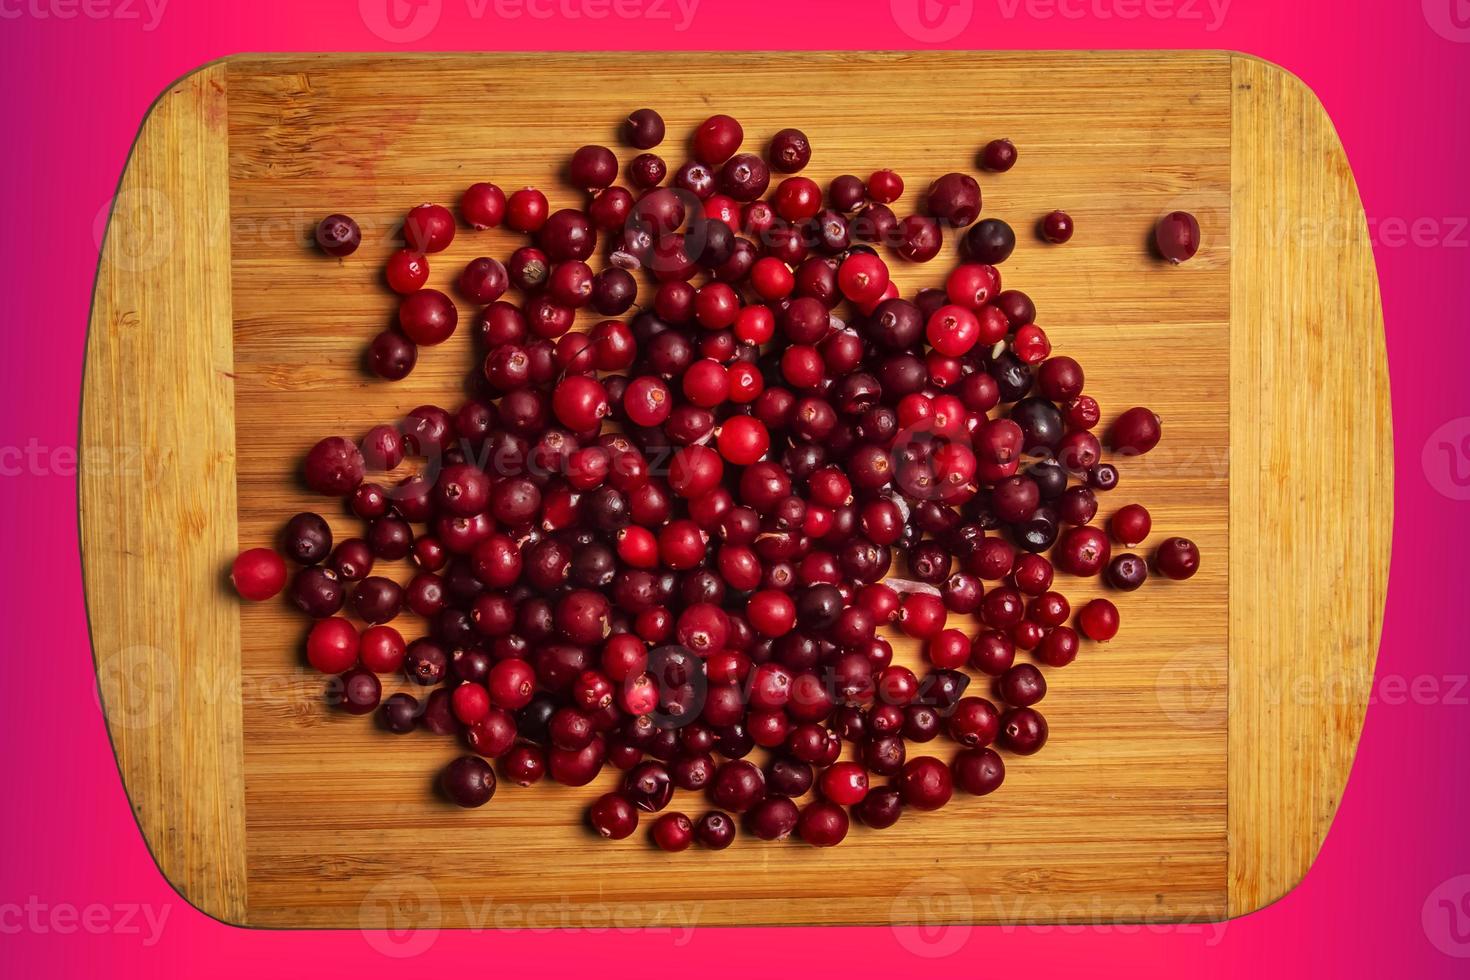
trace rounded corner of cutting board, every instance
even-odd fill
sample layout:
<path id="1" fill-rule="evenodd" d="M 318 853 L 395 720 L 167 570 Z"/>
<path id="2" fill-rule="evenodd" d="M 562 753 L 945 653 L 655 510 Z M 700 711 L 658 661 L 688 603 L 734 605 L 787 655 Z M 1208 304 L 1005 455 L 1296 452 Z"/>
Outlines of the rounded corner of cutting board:
<path id="1" fill-rule="evenodd" d="M 148 108 L 125 164 L 103 234 L 87 336 L 81 399 L 77 485 L 80 550 L 87 620 L 104 716 L 126 797 L 148 850 L 164 879 L 191 906 L 225 924 L 242 925 L 246 917 L 241 714 L 238 699 L 220 695 L 239 674 L 238 610 L 224 589 L 222 557 L 236 551 L 233 363 L 229 229 L 227 76 L 225 59 L 192 69 L 168 85 Z"/>
<path id="2" fill-rule="evenodd" d="M 1306 82 L 1282 66 L 1247 54 L 1232 54 L 1232 131 L 1231 632 L 1230 641 L 1229 914 L 1248 915 L 1284 898 L 1306 877 L 1322 848 L 1347 783 L 1366 715 L 1386 601 L 1393 507 L 1393 444 L 1383 315 L 1367 222 L 1347 155 L 1323 103 Z M 1311 503 L 1324 497 L 1344 501 L 1336 513 L 1321 513 Z"/>

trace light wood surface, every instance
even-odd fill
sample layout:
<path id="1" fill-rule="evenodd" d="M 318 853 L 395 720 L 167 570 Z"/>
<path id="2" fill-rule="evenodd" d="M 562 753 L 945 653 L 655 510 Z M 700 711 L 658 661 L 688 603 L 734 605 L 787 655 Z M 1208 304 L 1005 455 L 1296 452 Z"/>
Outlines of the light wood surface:
<path id="1" fill-rule="evenodd" d="M 237 550 L 227 133 L 227 69 L 217 64 L 190 75 L 165 91 L 147 117 L 119 187 L 102 251 L 90 329 L 83 392 L 79 492 L 84 580 L 101 694 L 124 785 L 152 854 L 173 885 L 204 911 L 234 922 L 246 917 L 242 745 L 238 600 L 227 594 L 225 557 Z"/>
<path id="2" fill-rule="evenodd" d="M 254 57 L 228 61 L 228 177 L 228 239 L 175 257 L 186 268 L 230 262 L 233 337 L 212 317 L 189 325 L 234 354 L 235 483 L 223 467 L 200 476 L 222 496 L 194 545 L 209 555 L 207 573 L 192 577 L 136 561 L 104 534 L 121 516 L 90 471 L 82 473 L 89 597 L 99 659 L 187 609 L 211 609 L 209 657 L 239 674 L 235 721 L 243 738 L 244 829 L 216 826 L 234 860 L 215 882 L 157 846 L 197 806 L 198 788 L 158 782 L 178 765 L 175 744 L 126 742 L 112 723 L 129 789 L 168 877 L 206 911 L 258 925 L 370 925 L 401 905 L 443 925 L 835 922 L 1200 920 L 1248 910 L 1288 889 L 1311 862 L 1345 776 L 1363 711 L 1340 704 L 1309 763 L 1302 756 L 1321 706 L 1289 704 L 1295 743 L 1250 734 L 1282 719 L 1246 715 L 1232 681 L 1244 648 L 1232 637 L 1266 630 L 1276 599 L 1240 598 L 1235 551 L 1306 561 L 1285 529 L 1362 525 L 1373 494 L 1279 498 L 1280 522 L 1262 522 L 1234 480 L 1277 461 L 1242 454 L 1242 426 L 1288 417 L 1307 434 L 1344 422 L 1309 399 L 1340 396 L 1321 387 L 1241 408 L 1242 344 L 1258 345 L 1269 321 L 1280 334 L 1316 308 L 1272 306 L 1284 293 L 1251 294 L 1232 258 L 1235 237 L 1246 232 L 1257 262 L 1301 262 L 1297 288 L 1321 297 L 1343 293 L 1342 268 L 1365 269 L 1366 247 L 1352 235 L 1326 264 L 1288 239 L 1263 258 L 1260 232 L 1241 228 L 1239 172 L 1263 154 L 1293 157 L 1291 180 L 1359 216 L 1345 167 L 1317 167 L 1320 147 L 1255 110 L 1269 143 L 1246 133 L 1230 54 L 956 54 L 665 56 L 633 66 L 608 56 Z M 321 509 L 343 535 L 353 523 L 297 485 L 299 457 L 321 434 L 358 433 L 425 401 L 455 407 L 474 361 L 467 330 L 424 355 L 409 381 L 389 386 L 362 373 L 361 351 L 395 306 L 376 278 L 405 209 L 426 199 L 449 203 L 473 180 L 545 187 L 555 208 L 580 198 L 552 176 L 576 145 L 616 142 L 616 123 L 637 105 L 656 106 L 670 123 L 663 154 L 677 166 L 688 129 L 714 110 L 738 114 L 754 147 L 784 125 L 801 125 L 816 148 L 809 174 L 819 180 L 891 165 L 906 177 L 910 206 L 930 179 L 949 170 L 973 171 L 977 148 L 998 135 L 1017 141 L 1022 162 L 1008 175 L 981 175 L 986 213 L 1011 220 L 1021 240 L 1004 281 L 1033 295 L 1057 349 L 1082 361 L 1107 419 L 1132 404 L 1150 404 L 1167 420 L 1160 449 L 1128 464 L 1100 516 L 1136 499 L 1155 513 L 1155 542 L 1175 532 L 1195 538 L 1206 556 L 1199 576 L 1122 597 L 1123 633 L 1050 677 L 1051 742 L 1040 756 L 1010 762 L 1004 789 L 875 833 L 859 828 L 834 851 L 743 841 L 726 852 L 662 856 L 637 840 L 603 845 L 581 828 L 582 804 L 613 783 L 611 772 L 586 789 L 503 787 L 489 807 L 465 813 L 428 792 L 435 771 L 458 750 L 426 735 L 397 739 L 320 706 L 321 682 L 301 666 L 302 621 L 277 602 L 233 610 L 221 578 L 236 547 L 266 543 L 296 510 Z M 87 411 L 95 417 L 121 401 L 156 425 L 179 425 L 180 402 L 151 397 L 97 366 L 120 355 L 99 340 L 110 293 L 101 282 L 89 356 Z M 1371 674 L 1377 622 L 1353 636 L 1281 649 L 1256 661 L 1255 683 L 1271 684 L 1310 658 Z M 1206 243 L 1196 260 L 1176 270 L 1151 259 L 1144 244 L 1157 215 L 1178 207 L 1199 215 Z M 308 242 L 314 221 L 334 209 L 354 214 L 365 230 L 363 249 L 342 263 L 316 255 Z M 462 232 L 434 262 L 431 283 L 445 289 L 466 260 L 510 251 L 513 234 Z M 1340 607 L 1382 609 L 1383 574 L 1331 579 L 1321 616 Z M 1347 307 L 1331 329 L 1378 340 L 1351 351 L 1382 350 L 1377 302 Z M 126 351 L 178 384 L 203 382 L 181 368 L 161 324 L 156 347 Z M 1055 206 L 1073 214 L 1079 233 L 1064 248 L 1041 245 L 1030 228 Z M 906 292 L 943 280 L 953 244 L 934 264 L 897 267 Z M 204 296 L 144 269 L 150 288 L 198 305 Z M 1387 411 L 1359 420 L 1387 444 Z M 1350 381 L 1344 362 L 1330 361 L 1321 385 Z M 126 600 L 149 622 L 98 613 Z M 224 96 L 196 116 L 220 123 Z M 1074 603 L 1097 589 L 1067 580 Z M 682 793 L 674 805 L 698 813 L 703 803 Z M 229 419 L 228 390 L 208 417 Z M 1255 493 L 1281 492 L 1265 472 Z M 1271 198 L 1293 215 L 1297 196 Z M 126 179 L 141 179 L 139 149 Z M 1322 344 L 1322 360 L 1347 351 Z"/>
<path id="3" fill-rule="evenodd" d="M 1393 503 L 1393 456 L 1387 363 L 1377 280 L 1365 220 L 1351 170 L 1330 120 L 1314 95 L 1300 80 L 1267 63 L 1236 55 L 1232 179 L 1232 259 L 1231 434 L 1232 438 L 1230 620 L 1230 912 L 1244 915 L 1282 896 L 1304 876 L 1322 845 L 1347 779 L 1368 702 L 1387 586 Z M 1292 147 L 1289 153 L 1252 152 L 1245 147 Z"/>

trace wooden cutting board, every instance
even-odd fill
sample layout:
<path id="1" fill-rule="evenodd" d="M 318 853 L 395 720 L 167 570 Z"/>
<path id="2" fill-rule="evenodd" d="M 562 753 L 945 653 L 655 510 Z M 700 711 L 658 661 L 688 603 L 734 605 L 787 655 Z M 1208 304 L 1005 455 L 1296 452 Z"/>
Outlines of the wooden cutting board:
<path id="1" fill-rule="evenodd" d="M 171 87 L 150 111 L 123 178 L 102 255 L 84 382 L 80 492 L 84 571 L 101 688 L 123 779 L 145 837 L 164 874 L 198 908 L 232 922 L 276 926 L 665 924 L 1196 921 L 1247 913 L 1283 895 L 1303 877 L 1321 845 L 1347 778 L 1368 698 L 1386 585 L 1392 493 L 1388 384 L 1376 278 L 1353 177 L 1322 106 L 1298 80 L 1271 65 L 1231 53 L 514 55 L 237 57 L 202 68 Z M 981 175 L 986 213 L 1009 219 L 1021 239 L 1004 281 L 1032 294 L 1058 351 L 1078 357 L 1108 418 L 1136 403 L 1165 417 L 1165 441 L 1151 456 L 1126 463 L 1099 516 L 1135 500 L 1153 510 L 1155 538 L 1185 533 L 1203 548 L 1202 573 L 1121 597 L 1122 634 L 1049 677 L 1050 743 L 1038 757 L 1009 759 L 1004 789 L 874 832 L 859 827 L 835 850 L 742 841 L 724 853 L 660 854 L 637 838 L 609 845 L 582 829 L 583 803 L 613 784 L 612 771 L 587 788 L 502 786 L 492 804 L 471 813 L 434 799 L 430 781 L 456 748 L 423 734 L 398 739 L 320 705 L 321 679 L 302 668 L 303 622 L 280 601 L 242 608 L 225 581 L 236 550 L 268 543 L 292 512 L 322 508 L 340 533 L 352 523 L 296 485 L 300 457 L 322 434 L 357 434 L 424 401 L 456 405 L 473 359 L 467 330 L 424 355 L 410 380 L 390 386 L 364 374 L 361 353 L 395 308 L 377 276 L 405 209 L 424 200 L 450 202 L 473 180 L 545 187 L 557 207 L 580 200 L 557 176 L 570 150 L 589 141 L 616 146 L 619 119 L 638 105 L 656 106 L 670 125 L 662 152 L 677 166 L 685 133 L 715 110 L 737 114 L 753 147 L 787 124 L 810 134 L 815 179 L 893 166 L 909 181 L 901 213 L 939 173 L 974 169 L 977 149 L 996 136 L 1015 140 L 1021 163 L 1007 175 Z M 1196 260 L 1176 269 L 1150 258 L 1144 243 L 1157 216 L 1179 207 L 1199 216 L 1205 244 Z M 310 248 L 311 227 L 331 210 L 354 214 L 365 231 L 363 248 L 341 263 Z M 430 277 L 442 289 L 474 255 L 507 255 L 514 235 L 462 231 Z M 1042 245 L 1030 229 L 1051 208 L 1069 210 L 1079 230 L 1068 246 Z M 942 281 L 954 243 L 939 262 L 895 266 L 905 293 Z M 1064 581 L 1075 601 L 1096 589 Z"/>

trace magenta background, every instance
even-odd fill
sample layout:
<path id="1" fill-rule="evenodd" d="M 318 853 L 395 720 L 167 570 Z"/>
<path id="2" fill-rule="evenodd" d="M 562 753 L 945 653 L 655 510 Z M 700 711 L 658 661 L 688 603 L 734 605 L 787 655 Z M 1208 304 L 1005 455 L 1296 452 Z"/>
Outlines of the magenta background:
<path id="1" fill-rule="evenodd" d="M 1421 458 L 1431 431 L 1470 414 L 1463 375 L 1470 358 L 1466 214 L 1470 215 L 1464 106 L 1470 90 L 1470 48 L 1430 29 L 1429 14 L 1447 24 L 1454 0 L 1361 2 L 1235 0 L 1218 32 L 1193 19 L 1004 18 L 996 1 L 977 0 L 968 29 L 944 45 L 961 48 L 1236 48 L 1292 69 L 1316 90 L 1337 125 L 1374 227 L 1392 374 L 1397 481 L 1394 561 L 1378 678 L 1431 678 L 1441 693 L 1423 703 L 1374 698 L 1352 779 L 1326 846 L 1307 881 L 1276 905 L 1228 925 L 1217 943 L 1213 928 L 1118 935 L 1114 930 L 973 929 L 957 958 L 933 963 L 940 969 L 1003 975 L 1031 963 L 1107 976 L 1302 972 L 1345 977 L 1450 975 L 1465 966 L 1435 947 L 1470 956 L 1470 943 L 1420 925 L 1429 892 L 1470 868 L 1462 815 L 1470 793 L 1464 677 L 1466 502 L 1451 498 L 1449 459 Z M 99 975 L 123 978 L 209 971 L 220 976 L 360 972 L 392 968 L 356 931 L 273 933 L 218 925 L 177 898 L 156 870 L 130 817 L 96 699 L 79 572 L 74 479 L 64 459 L 55 466 L 0 477 L 9 690 L 0 730 L 7 798 L 0 810 L 0 953 L 13 976 Z M 154 32 L 137 20 L 37 17 L 31 0 L 0 3 L 0 117 L 9 143 L 0 195 L 2 267 L 11 270 L 0 381 L 0 447 L 75 447 L 84 341 L 97 258 L 96 217 L 114 189 L 140 121 L 160 89 L 204 61 L 243 51 L 393 49 L 366 29 L 355 2 L 324 4 L 260 0 L 230 11 L 205 0 L 172 0 Z M 700 930 L 678 950 L 668 936 L 446 932 L 408 968 L 415 974 L 455 965 L 499 973 L 605 961 L 731 977 L 769 966 L 816 971 L 880 965 L 922 970 L 892 930 Z M 923 48 L 898 28 L 885 1 L 855 13 L 850 3 L 704 0 L 689 30 L 677 33 L 669 21 L 468 18 L 463 0 L 446 0 L 441 24 L 415 48 Z M 149 948 L 140 934 L 66 935 L 21 925 L 3 907 L 33 899 L 49 905 L 170 905 L 161 941 Z M 1439 242 L 1408 243 L 1386 231 L 1395 220 L 1426 219 Z M 1448 886 L 1455 902 L 1467 891 L 1461 881 Z"/>

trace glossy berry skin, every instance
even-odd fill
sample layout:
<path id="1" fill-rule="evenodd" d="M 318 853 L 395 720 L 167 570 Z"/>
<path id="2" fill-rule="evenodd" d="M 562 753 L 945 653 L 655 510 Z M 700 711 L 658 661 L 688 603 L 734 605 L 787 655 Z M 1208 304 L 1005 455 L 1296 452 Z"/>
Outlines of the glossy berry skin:
<path id="1" fill-rule="evenodd" d="M 453 241 L 455 234 L 455 219 L 448 209 L 436 204 L 423 204 L 411 209 L 406 217 L 403 232 L 409 248 L 425 253 L 434 253 L 444 250 Z"/>
<path id="2" fill-rule="evenodd" d="M 984 169 L 994 172 L 1007 172 L 1016 164 L 1018 154 L 1015 146 L 1011 140 L 1002 138 L 990 141 L 984 148 L 982 152 L 981 162 Z"/>
<path id="3" fill-rule="evenodd" d="M 549 215 L 549 204 L 544 194 L 536 188 L 526 187 L 512 193 L 507 203 L 505 224 L 515 231 L 526 233 L 536 233 L 545 225 Z"/>
<path id="4" fill-rule="evenodd" d="M 728 115 L 718 114 L 707 118 L 696 130 L 693 136 L 691 146 L 694 157 L 705 165 L 714 166 L 723 163 L 735 153 L 743 139 L 743 129 L 738 121 Z"/>
<path id="5" fill-rule="evenodd" d="M 1009 710 L 1002 716 L 999 742 L 1002 747 L 1019 755 L 1033 755 L 1045 745 L 1048 735 L 1048 727 L 1044 717 L 1033 708 L 1022 707 Z"/>
<path id="6" fill-rule="evenodd" d="M 428 277 L 430 269 L 427 258 L 421 253 L 412 249 L 403 249 L 392 253 L 385 266 L 385 277 L 389 286 L 394 292 L 404 295 L 414 292 L 423 287 Z"/>
<path id="7" fill-rule="evenodd" d="M 1141 587 L 1147 579 L 1147 563 L 1139 556 L 1132 554 L 1121 554 L 1112 558 L 1106 570 L 1106 577 L 1110 586 L 1121 591 L 1133 591 Z"/>
<path id="8" fill-rule="evenodd" d="M 622 795 L 617 793 L 607 793 L 597 799 L 589 808 L 588 819 L 594 830 L 605 839 L 618 840 L 627 838 L 636 830 L 639 820 L 638 810 Z"/>
<path id="9" fill-rule="evenodd" d="M 460 213 L 466 224 L 478 231 L 498 226 L 504 218 L 507 204 L 504 192 L 496 184 L 485 182 L 477 182 L 467 188 L 460 200 Z"/>
<path id="10" fill-rule="evenodd" d="M 458 311 L 450 298 L 440 291 L 432 289 L 421 289 L 406 296 L 400 304 L 398 314 L 398 326 L 408 338 L 420 346 L 435 346 L 447 340 L 454 334 L 458 321 Z"/>
<path id="11" fill-rule="evenodd" d="M 903 800 L 900 791 L 891 787 L 884 787 L 870 792 L 856 809 L 859 819 L 867 826 L 874 829 L 883 829 L 893 826 L 901 816 L 903 808 Z"/>
<path id="12" fill-rule="evenodd" d="M 1115 540 L 1128 547 L 1138 546 L 1151 532 L 1151 514 L 1140 504 L 1128 504 L 1114 513 L 1109 522 L 1109 528 Z"/>
<path id="13" fill-rule="evenodd" d="M 1153 449 L 1161 439 L 1161 423 L 1159 417 L 1149 409 L 1142 407 L 1129 408 L 1117 418 L 1109 429 L 1108 440 L 1110 447 L 1116 452 L 1129 456 L 1143 455 Z"/>
<path id="14" fill-rule="evenodd" d="M 1106 536 L 1100 529 L 1090 526 L 1081 526 L 1068 529 L 1061 537 L 1055 555 L 1059 568 L 1068 573 L 1085 577 L 1098 576 L 1111 558 L 1111 547 Z"/>
<path id="15" fill-rule="evenodd" d="M 1195 256 L 1200 244 L 1200 229 L 1197 221 L 1192 214 L 1182 211 L 1176 211 L 1168 214 L 1159 220 L 1155 229 L 1155 244 L 1160 255 L 1169 262 L 1177 265 Z"/>
<path id="16" fill-rule="evenodd" d="M 396 629 L 387 625 L 373 625 L 364 630 L 360 637 L 358 656 L 363 666 L 378 674 L 393 674 L 402 669 L 406 652 L 406 646 L 402 636 Z"/>
<path id="17" fill-rule="evenodd" d="M 357 629 L 347 620 L 340 617 L 329 617 L 320 620 L 314 624 L 307 638 L 306 648 L 308 661 L 317 670 L 325 674 L 341 674 L 357 663 L 360 641 Z"/>
<path id="18" fill-rule="evenodd" d="M 496 787 L 496 777 L 490 764 L 484 759 L 477 756 L 462 756 L 452 761 L 440 774 L 440 786 L 447 797 L 458 806 L 472 808 L 482 806 L 493 797 Z"/>
<path id="19" fill-rule="evenodd" d="M 240 553 L 232 563 L 231 576 L 232 583 L 242 598 L 253 601 L 264 601 L 277 595 L 285 585 L 287 574 L 285 562 L 275 551 L 267 548 L 254 548 Z"/>
<path id="20" fill-rule="evenodd" d="M 806 806 L 802 811 L 798 820 L 797 831 L 802 840 L 811 845 L 819 847 L 835 846 L 846 837 L 849 827 L 849 819 L 843 807 L 834 802 L 823 800 L 816 800 Z"/>
<path id="21" fill-rule="evenodd" d="M 965 793 L 978 796 L 988 795 L 1000 787 L 1004 779 L 1005 770 L 1002 757 L 991 748 L 971 748 L 958 753 L 953 760 L 951 767 L 955 786 Z"/>
<path id="22" fill-rule="evenodd" d="M 1064 244 L 1072 239 L 1075 229 L 1071 217 L 1062 211 L 1058 210 L 1049 213 L 1041 220 L 1041 234 L 1044 240 L 1053 244 Z"/>
<path id="23" fill-rule="evenodd" d="M 972 747 L 983 747 L 994 741 L 999 731 L 999 713 L 990 701 L 977 697 L 964 697 L 956 704 L 947 722 L 949 735 L 959 744 Z"/>
<path id="24" fill-rule="evenodd" d="M 315 231 L 316 242 L 323 252 L 334 257 L 345 257 L 355 252 L 361 243 L 361 232 L 357 223 L 347 215 L 339 214 L 331 214 L 322 219 Z"/>
<path id="25" fill-rule="evenodd" d="M 329 496 L 343 496 L 354 490 L 362 481 L 365 474 L 365 460 L 359 448 L 349 440 L 341 437 L 328 437 L 320 441 L 308 452 L 303 469 L 307 485 L 315 492 Z"/>
<path id="26" fill-rule="evenodd" d="M 905 763 L 896 783 L 906 805 L 919 810 L 936 810 L 948 803 L 953 793 L 953 781 L 949 768 L 936 758 L 924 756 L 909 760 Z"/>
<path id="27" fill-rule="evenodd" d="M 1090 601 L 1079 612 L 1078 621 L 1080 628 L 1087 637 L 1097 642 L 1107 642 L 1117 634 L 1119 627 L 1119 616 L 1116 606 L 1107 599 L 1098 598 Z"/>
<path id="28" fill-rule="evenodd" d="M 698 843 L 711 850 L 723 850 L 732 844 L 736 836 L 736 826 L 734 821 L 722 811 L 714 810 L 704 814 L 695 824 L 695 838 Z"/>
<path id="29" fill-rule="evenodd" d="M 772 139 L 768 153 L 768 158 L 773 168 L 781 173 L 797 173 L 806 166 L 811 156 L 811 148 L 807 136 L 799 130 L 788 127 L 777 132 Z"/>
<path id="30" fill-rule="evenodd" d="M 685 814 L 675 812 L 662 815 L 654 823 L 651 832 L 651 837 L 659 849 L 668 852 L 679 852 L 687 849 L 694 843 L 694 826 Z"/>
<path id="31" fill-rule="evenodd" d="M 379 377 L 392 381 L 402 380 L 412 372 L 417 360 L 417 345 L 395 330 L 383 330 L 376 336 L 369 349 L 368 361 L 371 371 Z"/>
<path id="32" fill-rule="evenodd" d="M 997 685 L 997 690 L 1002 700 L 1010 705 L 1018 707 L 1028 707 L 1044 699 L 1047 687 L 1045 677 L 1037 667 L 1029 663 L 1015 664 L 1002 675 Z"/>
<path id="33" fill-rule="evenodd" d="M 1155 555 L 1155 564 L 1159 571 L 1170 579 L 1183 580 L 1190 578 L 1198 571 L 1200 560 L 1199 550 L 1193 542 L 1181 537 L 1171 537 L 1161 543 Z"/>
<path id="34" fill-rule="evenodd" d="M 659 113 L 650 108 L 640 108 L 630 114 L 624 124 L 624 134 L 630 144 L 639 149 L 645 150 L 653 148 L 661 143 L 665 135 L 665 124 Z"/>
<path id="35" fill-rule="evenodd" d="M 868 776 L 863 767 L 853 762 L 837 762 L 822 773 L 820 785 L 823 795 L 832 802 L 844 806 L 850 806 L 859 803 L 867 794 L 869 789 Z"/>

